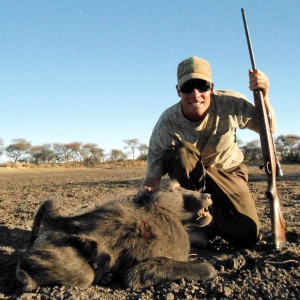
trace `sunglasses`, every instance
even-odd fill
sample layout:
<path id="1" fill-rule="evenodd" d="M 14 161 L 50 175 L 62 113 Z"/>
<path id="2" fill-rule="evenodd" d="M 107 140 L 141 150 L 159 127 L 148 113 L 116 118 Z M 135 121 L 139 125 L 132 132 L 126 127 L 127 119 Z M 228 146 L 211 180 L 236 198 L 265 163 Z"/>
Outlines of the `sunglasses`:
<path id="1" fill-rule="evenodd" d="M 212 83 L 202 80 L 196 79 L 194 80 L 190 80 L 182 85 L 181 85 L 179 89 L 181 93 L 189 94 L 195 89 L 199 91 L 201 93 L 206 92 L 212 87 Z"/>

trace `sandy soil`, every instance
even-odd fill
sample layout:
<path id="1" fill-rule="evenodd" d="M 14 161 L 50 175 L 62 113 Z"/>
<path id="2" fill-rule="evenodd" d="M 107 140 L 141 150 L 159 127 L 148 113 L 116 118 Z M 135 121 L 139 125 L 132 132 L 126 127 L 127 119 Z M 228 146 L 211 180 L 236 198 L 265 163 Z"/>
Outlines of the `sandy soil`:
<path id="1" fill-rule="evenodd" d="M 138 291 L 131 291 L 115 284 L 106 287 L 94 286 L 83 289 L 60 287 L 44 287 L 33 293 L 22 294 L 20 287 L 15 280 L 15 265 L 18 254 L 26 248 L 30 233 L 33 217 L 40 203 L 46 198 L 55 198 L 61 200 L 61 212 L 66 215 L 71 215 L 92 209 L 103 202 L 113 200 L 117 201 L 131 199 L 135 194 L 141 182 L 145 172 L 145 167 L 98 169 L 14 169 L 0 168 L 0 299 L 169 299 L 299 299 L 299 287 L 300 277 L 299 258 L 300 250 L 299 241 L 300 231 L 299 227 L 300 213 L 300 165 L 283 165 L 285 176 L 277 181 L 277 186 L 282 205 L 287 226 L 288 247 L 280 252 L 273 251 L 270 231 L 269 204 L 264 194 L 267 185 L 265 174 L 256 166 L 250 168 L 250 188 L 256 201 L 261 222 L 262 239 L 254 248 L 238 251 L 230 247 L 226 242 L 219 238 L 214 239 L 210 244 L 209 249 L 200 251 L 193 248 L 193 253 L 213 263 L 219 272 L 218 276 L 212 280 L 204 282 L 188 282 L 183 279 L 177 282 L 166 282 L 154 287 Z"/>

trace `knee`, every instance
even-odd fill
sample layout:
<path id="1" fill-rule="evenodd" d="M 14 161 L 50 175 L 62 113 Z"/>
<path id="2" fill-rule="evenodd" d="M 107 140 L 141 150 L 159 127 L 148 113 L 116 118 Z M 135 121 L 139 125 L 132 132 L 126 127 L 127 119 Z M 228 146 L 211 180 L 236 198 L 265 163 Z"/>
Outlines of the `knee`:
<path id="1" fill-rule="evenodd" d="M 248 248 L 253 246 L 258 242 L 259 238 L 258 230 L 256 226 L 253 226 L 253 228 L 248 228 L 243 230 L 239 230 L 236 234 L 226 235 L 224 237 L 231 245 L 238 249 L 243 249 Z"/>
<path id="2" fill-rule="evenodd" d="M 254 246 L 258 242 L 259 238 L 259 224 L 249 217 L 241 216 L 233 222 L 228 222 L 220 224 L 216 224 L 218 234 L 233 246 L 239 249 L 242 249 Z"/>
<path id="3" fill-rule="evenodd" d="M 259 238 L 259 236 L 257 235 L 251 235 L 253 236 L 249 236 L 246 238 L 240 239 L 233 242 L 232 244 L 235 248 L 239 249 L 243 249 L 252 247 L 258 242 Z"/>

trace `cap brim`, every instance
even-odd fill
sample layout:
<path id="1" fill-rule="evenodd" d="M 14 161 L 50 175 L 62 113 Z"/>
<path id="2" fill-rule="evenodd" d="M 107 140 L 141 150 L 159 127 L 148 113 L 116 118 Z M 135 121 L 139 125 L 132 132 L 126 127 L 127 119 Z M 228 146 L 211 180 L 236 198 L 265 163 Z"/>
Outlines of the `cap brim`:
<path id="1" fill-rule="evenodd" d="M 187 74 L 181 78 L 178 82 L 178 84 L 179 86 L 183 84 L 192 79 L 199 79 L 204 80 L 208 82 L 212 82 L 211 78 L 208 76 L 202 75 L 204 74 L 196 73 L 190 73 L 188 74 Z"/>

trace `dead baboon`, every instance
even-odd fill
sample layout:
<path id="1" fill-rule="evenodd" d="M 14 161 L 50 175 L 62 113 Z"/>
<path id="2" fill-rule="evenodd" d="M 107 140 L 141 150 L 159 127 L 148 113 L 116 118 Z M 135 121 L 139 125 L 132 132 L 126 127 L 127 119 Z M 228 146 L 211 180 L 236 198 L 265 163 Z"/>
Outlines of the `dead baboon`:
<path id="1" fill-rule="evenodd" d="M 134 202 L 112 202 L 105 204 L 90 212 L 70 217 L 60 216 L 55 200 L 47 200 L 40 207 L 35 217 L 32 232 L 32 245 L 20 259 L 17 270 L 17 278 L 23 285 L 25 291 L 33 290 L 42 285 L 51 285 L 56 284 L 86 286 L 101 283 L 107 274 L 112 274 L 133 289 L 138 289 L 159 283 L 163 280 L 173 280 L 184 278 L 191 280 L 202 280 L 209 279 L 215 276 L 216 272 L 212 265 L 206 262 L 189 262 L 190 245 L 188 233 L 183 222 L 187 223 L 193 220 L 198 211 L 211 204 L 209 197 L 204 196 L 197 192 L 188 191 L 173 183 L 168 188 L 160 189 L 157 193 L 140 195 Z M 46 229 L 46 238 L 39 234 L 41 225 Z M 210 219 L 204 213 L 200 219 Z"/>

